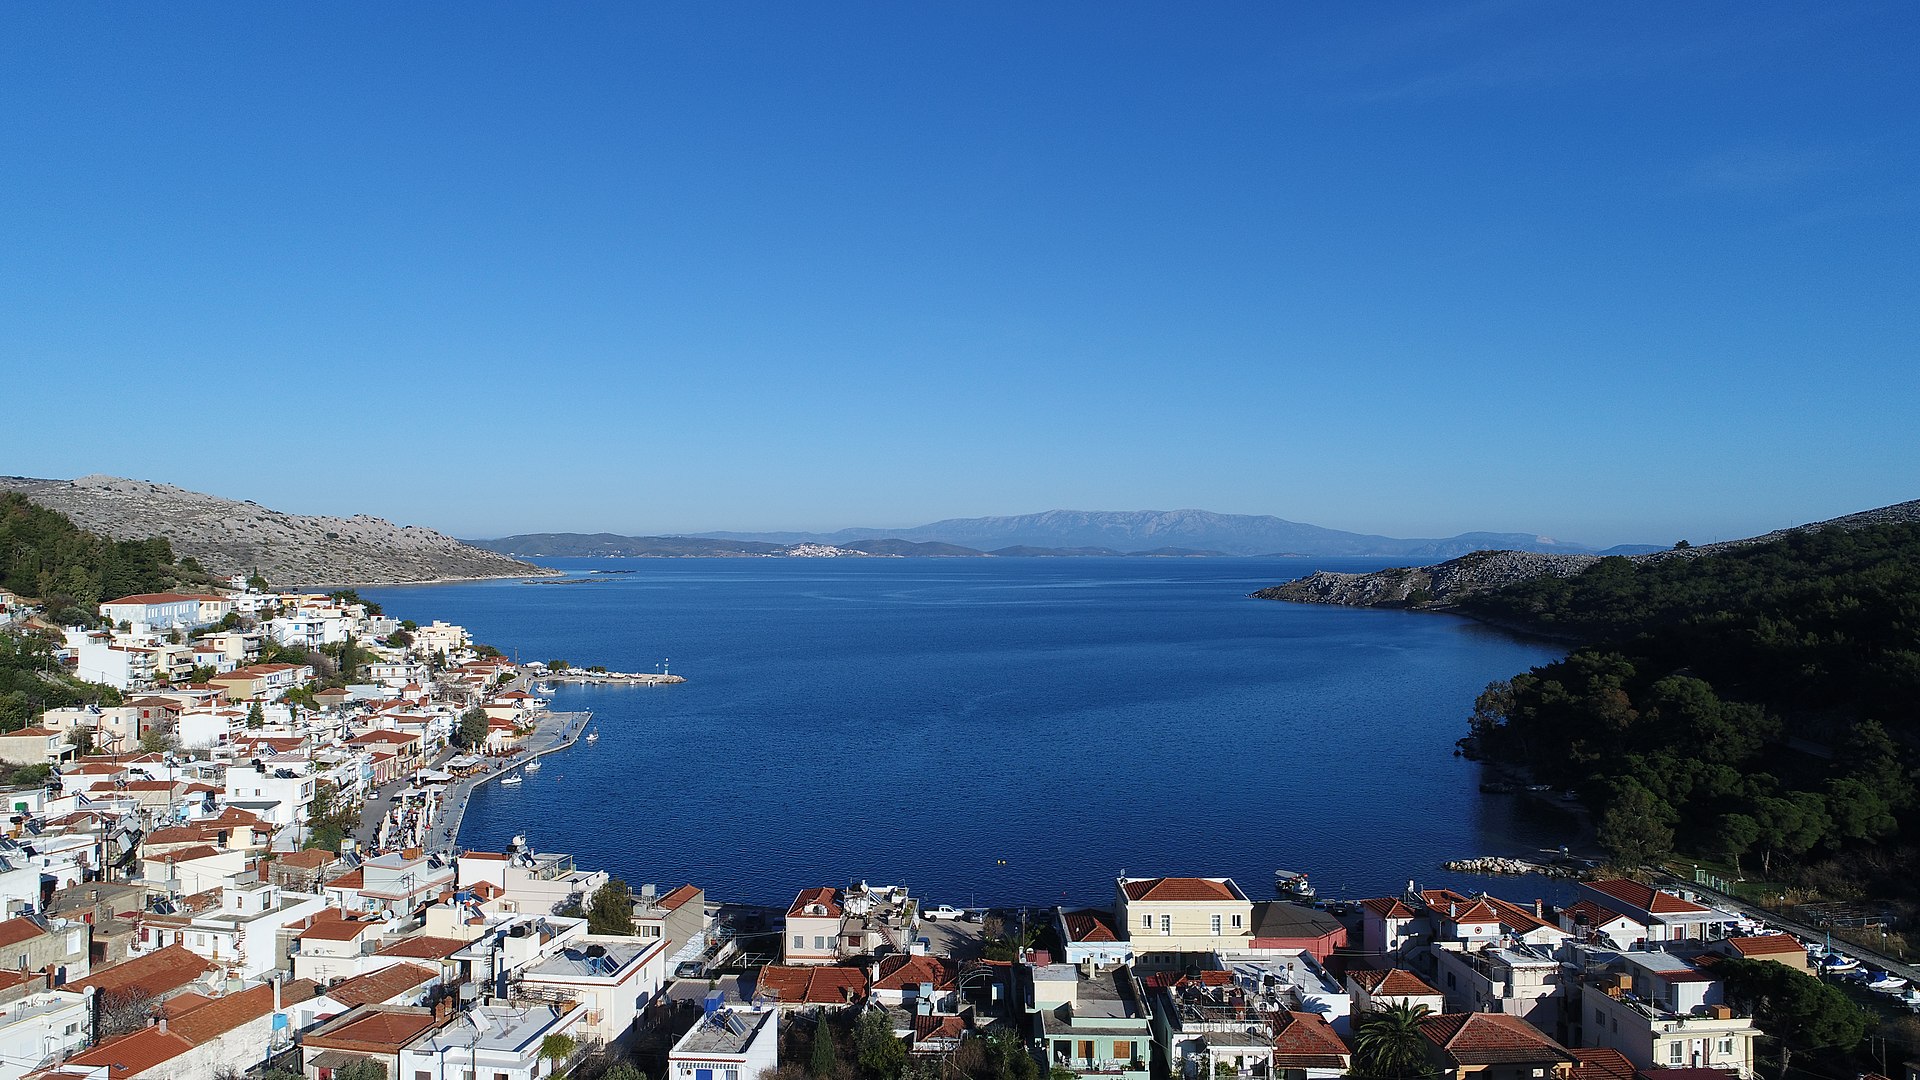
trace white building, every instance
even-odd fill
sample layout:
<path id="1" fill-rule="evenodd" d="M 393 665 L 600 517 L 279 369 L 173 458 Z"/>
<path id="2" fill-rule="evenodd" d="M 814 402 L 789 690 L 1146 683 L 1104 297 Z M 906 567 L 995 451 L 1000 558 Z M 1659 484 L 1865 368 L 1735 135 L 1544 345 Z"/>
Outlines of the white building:
<path id="1" fill-rule="evenodd" d="M 1581 1046 L 1617 1049 L 1640 1070 L 1677 1067 L 1731 1069 L 1743 1077 L 1752 1076 L 1754 1041 L 1762 1034 L 1750 1017 L 1740 1017 L 1725 1003 L 1720 983 L 1686 960 L 1661 951 L 1617 953 L 1614 973 L 1591 980 L 1580 988 Z"/>
<path id="2" fill-rule="evenodd" d="M 0 1080 L 17 1080 L 38 1067 L 50 1064 L 85 1047 L 90 1033 L 90 1010 L 84 994 L 55 990 L 31 994 L 7 1003 L 0 1017 Z"/>
<path id="3" fill-rule="evenodd" d="M 665 1080 L 752 1080 L 778 1067 L 778 1008 L 769 1007 L 724 1007 L 710 999 L 705 1016 L 676 1043 L 669 1054 Z"/>
<path id="4" fill-rule="evenodd" d="M 399 1075 L 403 1077 L 427 1077 L 433 1080 L 459 1080 L 464 1077 L 483 1077 L 489 1080 L 535 1080 L 556 1074 L 556 1063 L 539 1056 L 543 1041 L 552 1034 L 572 1035 L 586 1047 L 581 1031 L 586 1010 L 576 1007 L 482 1005 L 470 1008 L 445 1026 L 424 1035 L 400 1050 Z M 557 1067 L 562 1072 L 572 1062 L 560 1062 Z"/>

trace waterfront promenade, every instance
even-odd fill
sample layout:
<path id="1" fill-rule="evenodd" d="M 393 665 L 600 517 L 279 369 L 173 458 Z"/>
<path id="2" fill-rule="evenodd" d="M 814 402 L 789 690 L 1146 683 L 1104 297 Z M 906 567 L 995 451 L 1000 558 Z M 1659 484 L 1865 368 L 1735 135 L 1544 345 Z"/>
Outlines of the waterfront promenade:
<path id="1" fill-rule="evenodd" d="M 460 828 L 469 799 L 481 785 L 497 781 L 532 761 L 574 745 L 582 736 L 594 716 L 590 711 L 576 712 L 546 712 L 540 714 L 536 730 L 521 743 L 520 751 L 512 756 L 488 759 L 489 771 L 458 779 L 448 786 L 441 799 L 430 850 L 451 851 L 457 848 Z"/>

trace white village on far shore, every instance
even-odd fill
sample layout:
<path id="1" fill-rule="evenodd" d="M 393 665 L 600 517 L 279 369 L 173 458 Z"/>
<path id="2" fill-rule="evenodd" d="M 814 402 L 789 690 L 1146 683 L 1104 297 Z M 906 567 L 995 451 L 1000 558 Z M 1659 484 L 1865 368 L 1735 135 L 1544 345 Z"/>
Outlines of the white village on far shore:
<path id="1" fill-rule="evenodd" d="M 1569 904 L 1409 887 L 1400 895 L 1326 902 L 1302 874 L 1280 873 L 1265 899 L 1228 877 L 1116 876 L 1106 909 L 955 908 L 917 898 L 913 884 L 795 882 L 790 906 L 759 909 L 678 881 L 629 889 L 604 871 L 517 840 L 501 852 L 459 849 L 459 815 L 476 785 L 516 782 L 546 754 L 597 737 L 590 715 L 549 711 L 554 680 L 603 677 L 540 662 L 518 665 L 446 622 L 418 625 L 382 615 L 351 593 L 279 593 L 241 576 L 219 591 L 132 595 L 98 605 L 104 629 L 54 627 L 21 598 L 0 594 L 0 626 L 42 625 L 51 666 L 118 691 L 120 704 L 45 708 L 29 726 L 0 735 L 12 807 L 0 853 L 0 1080 L 226 1080 L 243 1075 L 331 1080 L 526 1080 L 636 1068 L 655 1080 L 739 1080 L 820 1074 L 823 1034 L 884 1031 L 900 1076 L 978 1076 L 984 1060 L 1008 1077 L 1321 1080 L 1351 1071 L 1358 1028 L 1383 1010 L 1411 1009 L 1431 1077 L 1582 1080 L 1753 1075 L 1759 1027 L 1724 994 L 1715 964 L 1742 957 L 1827 973 L 1859 962 L 1695 891 L 1616 879 L 1582 881 Z M 753 851 L 714 850 L 706 858 L 751 860 Z M 663 670 L 632 681 L 680 681 Z M 1079 894 L 1106 884 L 1061 882 Z"/>

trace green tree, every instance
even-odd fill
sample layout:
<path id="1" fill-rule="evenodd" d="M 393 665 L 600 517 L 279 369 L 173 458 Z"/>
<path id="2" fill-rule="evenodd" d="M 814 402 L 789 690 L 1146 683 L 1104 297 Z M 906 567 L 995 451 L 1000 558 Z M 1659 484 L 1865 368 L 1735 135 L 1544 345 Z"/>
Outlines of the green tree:
<path id="1" fill-rule="evenodd" d="M 1725 855 L 1734 866 L 1737 875 L 1740 871 L 1740 860 L 1759 840 L 1761 833 L 1760 824 L 1749 815 L 1741 813 L 1727 813 L 1720 816 L 1715 829 L 1721 854 Z"/>
<path id="2" fill-rule="evenodd" d="M 334 1073 L 336 1080 L 386 1080 L 388 1073 L 384 1064 L 371 1059 L 361 1058 L 339 1068 Z"/>
<path id="3" fill-rule="evenodd" d="M 634 905 L 630 887 L 621 879 L 614 876 L 592 894 L 588 910 L 589 931 L 598 934 L 625 936 L 633 933 L 632 913 Z"/>
<path id="4" fill-rule="evenodd" d="M 476 707 L 462 714 L 453 733 L 452 740 L 455 746 L 464 749 L 474 749 L 485 744 L 489 731 L 489 721 L 484 711 Z"/>
<path id="5" fill-rule="evenodd" d="M 1834 1047 L 1850 1051 L 1858 1046 L 1868 1030 L 1869 1016 L 1837 987 L 1808 974 L 1769 960 L 1730 959 L 1714 964 L 1714 974 L 1721 979 L 1730 1002 L 1751 1008 L 1758 1026 L 1791 1048 L 1806 1050 Z"/>
<path id="6" fill-rule="evenodd" d="M 1673 810 L 1638 781 L 1626 779 L 1616 785 L 1616 792 L 1601 820 L 1596 839 L 1617 865 L 1635 867 L 1655 864 L 1672 853 L 1674 834 L 1669 822 Z"/>
<path id="7" fill-rule="evenodd" d="M 550 1063 L 552 1073 L 558 1075 L 567 1061 L 578 1049 L 578 1042 L 573 1036 L 562 1033 L 553 1033 L 544 1037 L 541 1043 L 539 1055 Z"/>
<path id="8" fill-rule="evenodd" d="M 813 1047 L 808 1071 L 813 1080 L 831 1080 L 837 1068 L 837 1054 L 827 1014 L 824 1008 L 819 1014 L 813 1035 Z"/>
<path id="9" fill-rule="evenodd" d="M 1367 1015 L 1356 1025 L 1353 1043 L 1353 1071 L 1355 1075 L 1386 1080 L 1419 1076 L 1429 1071 L 1425 1041 L 1419 1031 L 1419 1024 L 1429 1016 L 1429 1007 L 1401 1002 Z"/>
<path id="10" fill-rule="evenodd" d="M 613 1064 L 603 1075 L 600 1080 L 648 1080 L 646 1073 L 630 1062 L 623 1061 Z"/>
<path id="11" fill-rule="evenodd" d="M 265 727 L 265 717 L 262 704 L 257 700 L 250 703 L 246 716 L 246 726 L 250 729 L 259 729 Z"/>
<path id="12" fill-rule="evenodd" d="M 165 753 L 177 749 L 179 740 L 171 733 L 162 729 L 154 729 L 141 734 L 138 746 L 143 753 Z"/>
<path id="13" fill-rule="evenodd" d="M 857 1062 L 862 1074 L 872 1080 L 898 1080 L 905 1070 L 909 1055 L 907 1045 L 893 1034 L 891 1022 L 884 1011 L 874 1009 L 862 1013 L 854 1028 L 853 1044 Z"/>

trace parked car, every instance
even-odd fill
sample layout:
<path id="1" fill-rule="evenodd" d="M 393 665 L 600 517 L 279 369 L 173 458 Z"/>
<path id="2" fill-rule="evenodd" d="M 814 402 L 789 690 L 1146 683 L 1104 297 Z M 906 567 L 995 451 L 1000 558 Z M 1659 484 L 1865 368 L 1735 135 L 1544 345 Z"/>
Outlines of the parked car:
<path id="1" fill-rule="evenodd" d="M 674 971 L 674 978 L 681 979 L 698 978 L 702 972 L 702 964 L 698 961 L 685 961 L 677 965 Z"/>
<path id="2" fill-rule="evenodd" d="M 966 911 L 944 904 L 937 907 L 923 910 L 922 917 L 929 920 L 965 920 L 968 916 Z"/>

